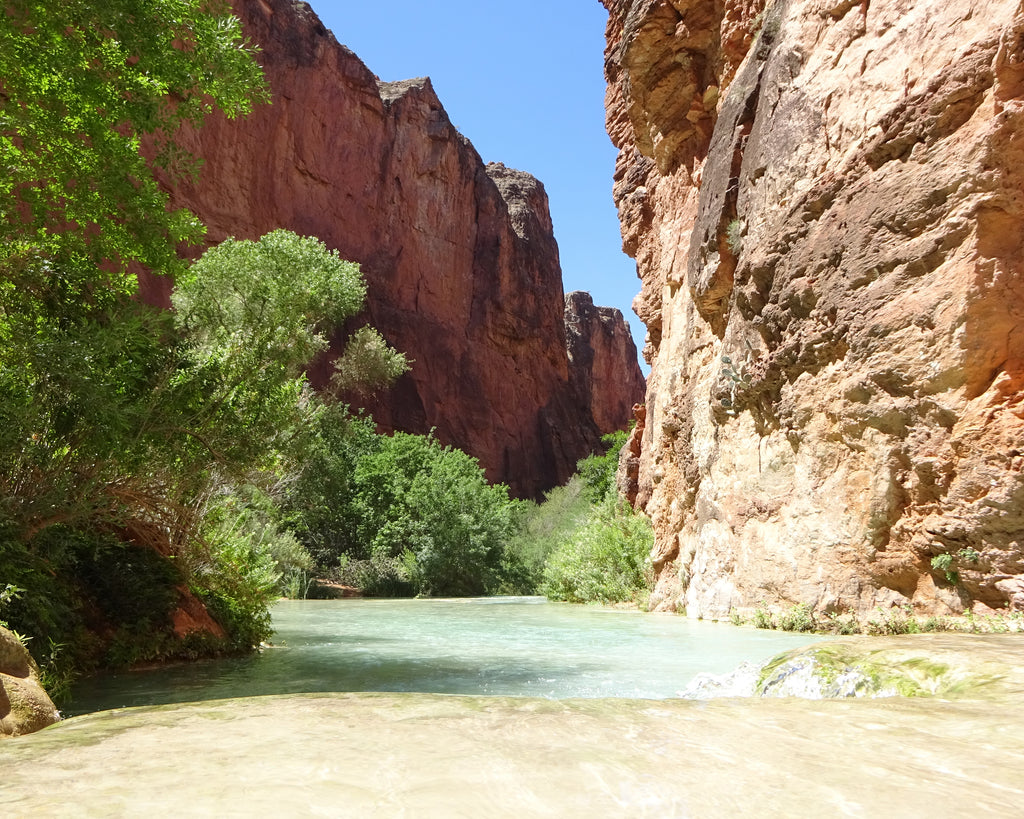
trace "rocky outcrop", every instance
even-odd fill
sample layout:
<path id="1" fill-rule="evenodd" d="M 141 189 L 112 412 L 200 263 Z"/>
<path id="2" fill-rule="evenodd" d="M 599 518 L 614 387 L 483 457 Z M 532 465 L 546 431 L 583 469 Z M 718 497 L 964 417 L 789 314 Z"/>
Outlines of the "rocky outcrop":
<path id="1" fill-rule="evenodd" d="M 0 626 L 0 738 L 23 735 L 37 731 L 60 720 L 60 716 L 53 703 L 40 684 L 38 667 L 25 648 L 13 633 Z"/>
<path id="2" fill-rule="evenodd" d="M 200 131 L 182 134 L 180 142 L 205 160 L 198 180 L 173 185 L 174 203 L 193 209 L 207 225 L 211 244 L 229 236 L 253 239 L 277 227 L 320 238 L 343 257 L 361 263 L 369 289 L 366 319 L 413 362 L 411 373 L 368 407 L 382 430 L 428 431 L 478 457 L 491 479 L 508 482 L 518 495 L 533 496 L 570 476 L 578 459 L 589 454 L 606 425 L 624 426 L 630 416 L 614 412 L 623 402 L 617 394 L 599 395 L 600 405 L 579 407 L 570 381 L 559 258 L 543 186 L 533 177 L 498 164 L 484 165 L 476 151 L 451 123 L 428 78 L 381 83 L 357 57 L 335 39 L 306 4 L 284 0 L 235 3 L 248 37 L 262 48 L 261 58 L 274 100 L 238 123 L 214 117 Z M 594 362 L 601 373 L 631 366 L 629 350 L 615 348 L 620 360 Z M 326 361 L 314 376 L 328 373 Z"/>
<path id="3" fill-rule="evenodd" d="M 605 434 L 624 429 L 624 420 L 632 417 L 634 404 L 643 401 L 646 383 L 637 359 L 636 349 L 627 323 L 618 309 L 595 306 L 589 292 L 575 291 L 565 296 L 565 313 L 571 389 L 577 397 L 581 413 L 590 411 L 599 432 Z"/>
<path id="4" fill-rule="evenodd" d="M 856 611 L 907 603 L 928 614 L 1024 607 L 1024 277 L 1021 262 L 1024 155 L 1024 15 L 1011 0 L 922 4 L 904 0 L 841 2 L 830 0 L 604 0 L 608 11 L 608 130 L 620 151 L 614 185 L 625 247 L 637 260 L 643 287 L 635 305 L 649 329 L 647 415 L 634 491 L 656 527 L 657 604 L 705 617 L 754 606 L 805 603 L 820 611 Z"/>

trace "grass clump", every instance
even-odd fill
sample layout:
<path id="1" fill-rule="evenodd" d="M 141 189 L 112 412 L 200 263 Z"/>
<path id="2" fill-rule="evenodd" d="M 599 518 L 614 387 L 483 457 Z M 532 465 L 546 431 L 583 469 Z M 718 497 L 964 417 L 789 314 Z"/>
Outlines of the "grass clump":
<path id="1" fill-rule="evenodd" d="M 843 636 L 860 634 L 876 636 L 885 636 L 933 632 L 984 633 L 1024 632 L 1024 612 L 1012 612 L 979 616 L 969 612 L 956 616 L 917 616 L 910 605 L 879 608 L 867 619 L 859 619 L 850 612 L 816 612 L 806 604 L 797 604 L 785 609 L 772 609 L 762 601 L 749 615 L 733 609 L 730 613 L 730 621 L 736 625 L 751 625 L 760 629 L 818 633 Z"/>

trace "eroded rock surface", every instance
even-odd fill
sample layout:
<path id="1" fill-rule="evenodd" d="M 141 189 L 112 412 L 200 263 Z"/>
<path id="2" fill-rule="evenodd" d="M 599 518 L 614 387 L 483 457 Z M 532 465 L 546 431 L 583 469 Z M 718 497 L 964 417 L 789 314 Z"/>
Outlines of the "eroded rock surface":
<path id="1" fill-rule="evenodd" d="M 747 697 L 825 699 L 908 697 L 938 697 L 944 699 L 1019 699 L 1024 692 L 1024 642 L 1019 634 L 979 635 L 937 634 L 907 636 L 859 638 L 823 642 L 781 654 L 764 664 L 746 663 L 726 675 L 699 674 L 680 695 L 686 698 L 707 699 L 726 697 Z"/>
<path id="2" fill-rule="evenodd" d="M 614 186 L 626 250 L 636 257 L 643 288 L 634 306 L 649 329 L 647 415 L 634 492 L 655 524 L 659 606 L 711 617 L 765 603 L 867 613 L 876 607 L 910 602 L 918 611 L 939 614 L 1024 607 L 1024 282 L 1021 265 L 1024 154 L 1024 17 L 1016 0 L 954 0 L 950 2 L 795 0 L 603 0 L 608 10 L 608 130 L 620 151 Z"/>
<path id="3" fill-rule="evenodd" d="M 60 716 L 53 703 L 40 684 L 38 668 L 28 651 L 8 629 L 0 627 L 0 738 L 28 734 L 39 730 L 60 720 Z"/>
<path id="4" fill-rule="evenodd" d="M 367 319 L 413 361 L 412 372 L 368 407 L 383 430 L 428 431 L 478 457 L 491 479 L 508 482 L 518 495 L 535 495 L 567 478 L 609 425 L 622 428 L 630 419 L 618 395 L 596 395 L 597 406 L 580 406 L 573 390 L 566 347 L 561 272 L 544 186 L 530 175 L 495 164 L 485 165 L 471 144 L 452 125 L 428 78 L 383 83 L 325 28 L 308 5 L 284 0 L 234 3 L 249 38 L 262 48 L 261 58 L 274 100 L 238 123 L 214 117 L 200 132 L 184 134 L 180 141 L 205 161 L 197 183 L 177 183 L 173 190 L 174 201 L 193 210 L 208 225 L 211 244 L 228 236 L 255 238 L 277 227 L 316 237 L 362 266 L 369 287 Z M 628 370 L 636 349 L 615 348 L 624 358 L 594 363 L 598 371 Z M 150 284 L 149 299 L 167 298 Z M 325 362 L 316 373 L 323 379 L 330 370 Z"/>

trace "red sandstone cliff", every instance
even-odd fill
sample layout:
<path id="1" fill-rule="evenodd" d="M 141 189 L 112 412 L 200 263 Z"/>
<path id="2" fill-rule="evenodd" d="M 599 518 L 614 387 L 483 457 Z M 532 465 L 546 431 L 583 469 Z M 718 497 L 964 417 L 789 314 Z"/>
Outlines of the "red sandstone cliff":
<path id="1" fill-rule="evenodd" d="M 625 428 L 624 419 L 632 419 L 634 404 L 643 400 L 645 380 L 636 357 L 636 349 L 627 323 L 618 309 L 595 306 L 589 292 L 575 291 L 565 296 L 565 321 L 567 333 L 571 390 L 578 399 L 581 412 L 590 411 L 601 435 Z"/>
<path id="2" fill-rule="evenodd" d="M 174 203 L 191 208 L 208 226 L 211 243 L 229 236 L 252 239 L 280 226 L 319 239 L 361 265 L 369 286 L 367 318 L 391 344 L 414 361 L 411 373 L 369 407 L 382 429 L 427 432 L 478 457 L 491 479 L 507 482 L 517 494 L 531 496 L 566 479 L 608 426 L 623 427 L 630 416 L 616 409 L 637 396 L 591 395 L 583 405 L 574 391 L 567 352 L 559 258 L 543 186 L 531 176 L 496 164 L 485 166 L 471 144 L 453 127 L 427 78 L 384 84 L 327 30 L 306 4 L 282 0 L 237 1 L 236 8 L 249 38 L 262 48 L 261 58 L 274 100 L 240 123 L 214 118 L 198 133 L 184 134 L 182 142 L 205 161 L 197 184 L 180 184 L 173 192 Z M 629 372 L 636 353 L 619 345 L 607 360 L 604 348 L 597 350 L 597 370 Z"/>
<path id="3" fill-rule="evenodd" d="M 1024 607 L 1024 117 L 1024 18 L 1017 0 L 952 0 L 948 2 L 801 0 L 603 0 L 608 10 L 608 130 L 620 151 L 614 186 L 626 250 L 636 257 L 643 287 L 635 306 L 649 328 L 647 414 L 638 466 L 637 501 L 655 521 L 659 605 L 707 617 L 766 603 L 868 613 L 876 607 L 909 603 L 923 613 Z"/>

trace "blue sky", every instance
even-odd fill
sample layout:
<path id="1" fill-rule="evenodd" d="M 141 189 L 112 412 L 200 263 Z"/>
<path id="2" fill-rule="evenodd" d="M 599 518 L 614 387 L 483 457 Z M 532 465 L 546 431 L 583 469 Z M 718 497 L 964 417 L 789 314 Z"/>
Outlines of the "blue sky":
<path id="1" fill-rule="evenodd" d="M 385 82 L 429 75 L 452 122 L 474 145 L 485 161 L 498 161 L 533 174 L 543 182 L 548 193 L 566 290 L 589 290 L 597 304 L 620 308 L 629 323 L 639 351 L 646 331 L 630 307 L 639 286 L 634 262 L 621 252 L 621 240 L 611 190 L 616 152 L 604 129 L 603 49 L 606 12 L 597 0 L 519 0 L 512 2 L 390 0 L 386 3 L 368 3 L 363 0 L 309 0 L 322 21 Z"/>

